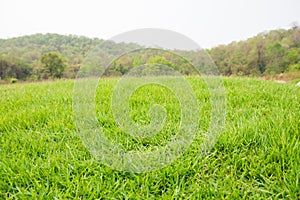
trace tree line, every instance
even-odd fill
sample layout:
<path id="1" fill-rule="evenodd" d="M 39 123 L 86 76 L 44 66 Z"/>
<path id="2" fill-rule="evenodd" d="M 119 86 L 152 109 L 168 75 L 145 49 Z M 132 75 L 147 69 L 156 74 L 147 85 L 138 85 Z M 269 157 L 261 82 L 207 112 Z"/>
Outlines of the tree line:
<path id="1" fill-rule="evenodd" d="M 80 66 L 88 54 L 89 55 L 90 51 L 96 47 L 100 47 L 103 51 L 111 55 L 117 54 L 121 51 L 126 51 L 135 49 L 138 46 L 134 44 L 118 44 L 111 41 L 107 41 L 96 38 L 88 38 L 83 36 L 51 34 L 33 34 L 35 35 L 25 36 L 7 39 L 0 39 L 0 79 L 4 79 L 15 78 L 23 80 L 34 80 L 54 78 L 75 78 Z"/>
<path id="2" fill-rule="evenodd" d="M 209 53 L 223 75 L 236 75 L 241 76 L 248 75 L 257 76 L 278 74 L 288 72 L 299 72 L 300 68 L 300 29 L 298 26 L 294 26 L 290 29 L 286 30 L 283 29 L 260 33 L 256 36 L 245 41 L 233 42 L 227 45 L 221 45 L 209 50 Z"/>
<path id="3" fill-rule="evenodd" d="M 141 47 L 135 44 L 116 43 L 95 38 L 88 38 L 83 36 L 51 34 L 34 34 L 36 35 L 25 36 L 8 39 L 0 39 L 0 78 L 5 79 L 14 78 L 24 80 L 34 80 L 54 78 L 75 78 L 78 71 L 84 60 L 95 47 L 100 48 L 102 56 L 112 56 L 117 55 L 121 52 L 133 50 Z M 228 76 L 232 75 L 239 76 L 261 76 L 278 74 L 288 72 L 300 72 L 300 27 L 294 26 L 288 30 L 282 29 L 269 31 L 261 33 L 244 41 L 237 42 L 233 42 L 227 45 L 222 45 L 206 50 L 217 66 L 222 75 Z M 188 61 L 174 56 L 170 52 L 162 51 L 154 54 L 148 51 L 144 53 L 139 53 L 122 56 L 112 63 L 104 74 L 108 76 L 119 76 L 128 72 L 130 68 L 138 66 L 144 63 L 158 63 L 166 65 L 186 75 L 196 74 L 195 70 Z M 200 59 L 202 52 L 186 52 L 180 54 L 186 54 L 190 58 Z M 90 72 L 93 72 L 95 66 L 91 65 Z M 205 66 L 205 61 L 200 64 Z"/>

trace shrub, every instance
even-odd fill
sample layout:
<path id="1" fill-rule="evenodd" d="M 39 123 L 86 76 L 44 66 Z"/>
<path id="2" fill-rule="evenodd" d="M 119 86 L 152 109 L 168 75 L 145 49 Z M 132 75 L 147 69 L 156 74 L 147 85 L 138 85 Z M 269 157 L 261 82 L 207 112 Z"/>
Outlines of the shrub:
<path id="1" fill-rule="evenodd" d="M 300 69 L 300 62 L 289 66 L 288 71 L 293 71 L 291 72 L 295 71 L 299 71 Z"/>
<path id="2" fill-rule="evenodd" d="M 10 84 L 11 82 L 12 84 L 17 82 L 17 79 L 15 78 L 11 78 L 10 80 Z"/>

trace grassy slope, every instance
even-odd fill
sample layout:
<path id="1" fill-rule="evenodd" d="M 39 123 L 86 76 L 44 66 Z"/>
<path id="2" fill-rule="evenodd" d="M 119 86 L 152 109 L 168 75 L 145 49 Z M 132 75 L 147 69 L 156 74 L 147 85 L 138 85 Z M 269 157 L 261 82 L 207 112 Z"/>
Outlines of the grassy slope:
<path id="1" fill-rule="evenodd" d="M 300 196 L 300 160 L 300 88 L 292 85 L 253 79 L 241 79 L 225 78 L 224 83 L 227 93 L 227 117 L 226 128 L 222 133 L 219 140 L 210 154 L 203 158 L 199 156 L 199 144 L 194 143 L 185 155 L 169 166 L 158 171 L 142 174 L 133 174 L 115 171 L 95 160 L 82 144 L 75 131 L 72 114 L 73 81 L 50 82 L 29 84 L 0 85 L 0 198 L 56 198 L 60 199 L 71 198 L 88 198 L 93 199 L 103 197 L 111 199 L 130 198 L 141 198 L 145 199 L 162 197 L 169 198 L 210 198 L 214 197 L 245 198 L 281 198 L 285 197 L 296 199 Z M 200 102 L 204 103 L 197 78 L 189 78 Z"/>

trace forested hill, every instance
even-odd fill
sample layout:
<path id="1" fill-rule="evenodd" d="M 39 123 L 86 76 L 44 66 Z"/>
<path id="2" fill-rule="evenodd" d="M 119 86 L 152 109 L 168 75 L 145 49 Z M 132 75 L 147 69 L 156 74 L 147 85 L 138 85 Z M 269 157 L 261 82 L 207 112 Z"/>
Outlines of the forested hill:
<path id="1" fill-rule="evenodd" d="M 279 30 L 273 30 L 268 32 L 264 32 L 257 35 L 244 41 L 237 42 L 233 42 L 227 45 L 221 45 L 209 50 L 209 53 L 223 75 L 252 75 L 257 76 L 278 74 L 286 72 L 300 72 L 300 27 L 295 26 L 288 30 L 281 29 Z"/>
<path id="2" fill-rule="evenodd" d="M 18 37 L 4 40 L 5 39 L 0 39 L 0 78 L 4 79 L 14 77 L 20 79 L 31 79 L 48 78 L 47 72 L 44 68 L 41 58 L 43 55 L 49 52 L 56 52 L 64 62 L 65 66 L 63 76 L 69 78 L 73 78 L 84 59 L 93 48 L 100 45 L 104 52 L 111 54 L 117 53 L 119 51 L 135 49 L 137 45 L 131 44 L 117 44 L 111 41 L 107 41 L 96 38 L 91 39 L 83 36 L 51 34 L 34 34 L 34 35 Z"/>
<path id="3" fill-rule="evenodd" d="M 28 80 L 46 79 L 52 77 L 59 77 L 74 78 L 80 66 L 84 59 L 93 48 L 101 44 L 101 49 L 108 54 L 114 54 L 120 51 L 135 49 L 138 45 L 130 44 L 117 44 L 111 41 L 105 41 L 100 39 L 94 38 L 93 39 L 82 36 L 51 34 L 34 34 L 36 35 L 25 36 L 8 39 L 0 39 L 0 79 L 5 79 L 14 78 Z M 237 76 L 250 75 L 259 76 L 277 74 L 285 72 L 294 72 L 298 73 L 300 70 L 300 28 L 296 26 L 287 30 L 280 29 L 261 33 L 256 36 L 240 42 L 233 42 L 227 45 L 221 45 L 207 50 L 223 75 L 239 75 Z M 138 64 L 137 60 L 128 61 L 128 59 L 115 64 L 115 68 L 117 72 L 112 75 L 122 75 L 129 69 L 124 67 L 124 63 L 128 65 L 135 63 Z M 176 67 L 186 74 L 190 74 L 190 68 L 181 60 L 177 60 L 176 66 L 171 64 L 171 67 Z M 57 63 L 61 63 L 61 68 L 55 73 L 48 67 L 47 62 L 55 57 Z M 156 58 L 147 57 L 147 59 L 154 61 L 161 61 L 165 64 L 170 64 L 164 57 L 169 57 L 162 54 L 160 58 Z"/>

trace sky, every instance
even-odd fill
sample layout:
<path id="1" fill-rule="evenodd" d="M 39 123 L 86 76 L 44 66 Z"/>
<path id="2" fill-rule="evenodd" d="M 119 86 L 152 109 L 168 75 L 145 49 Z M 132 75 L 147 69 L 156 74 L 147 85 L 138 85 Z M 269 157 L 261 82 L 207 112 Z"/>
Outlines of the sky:
<path id="1" fill-rule="evenodd" d="M 118 34 L 135 29 L 146 28 L 158 28 L 171 30 L 182 34 L 197 42 L 202 48 L 210 48 L 222 44 L 227 44 L 233 41 L 237 41 L 244 40 L 257 34 L 264 31 L 281 28 L 290 28 L 294 22 L 300 23 L 300 0 L 105 0 L 10 0 L 1 0 L 0 5 L 0 38 L 8 38 L 39 33 L 56 33 L 66 35 L 72 34 L 105 39 L 109 39 Z"/>

